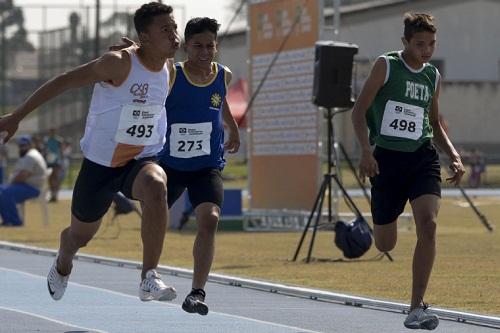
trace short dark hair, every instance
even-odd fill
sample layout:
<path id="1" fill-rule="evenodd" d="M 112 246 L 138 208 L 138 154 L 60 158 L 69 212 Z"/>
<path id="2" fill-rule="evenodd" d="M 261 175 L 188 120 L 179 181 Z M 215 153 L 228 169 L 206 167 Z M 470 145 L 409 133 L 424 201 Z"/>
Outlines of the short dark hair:
<path id="1" fill-rule="evenodd" d="M 151 2 L 141 6 L 139 9 L 137 9 L 134 15 L 134 25 L 138 35 L 142 32 L 146 32 L 147 28 L 151 23 L 154 17 L 166 14 L 170 14 L 173 12 L 173 8 L 171 6 L 167 5 L 157 2 Z"/>
<path id="2" fill-rule="evenodd" d="M 187 42 L 193 35 L 208 31 L 214 34 L 217 39 L 217 35 L 220 25 L 216 19 L 205 17 L 197 17 L 190 19 L 187 23 L 185 28 L 184 35 L 185 42 Z"/>
<path id="3" fill-rule="evenodd" d="M 404 16 L 404 38 L 408 41 L 413 37 L 415 33 L 421 32 L 425 32 L 436 33 L 437 30 L 434 24 L 434 17 L 431 15 L 423 13 L 417 13 L 407 12 Z"/>

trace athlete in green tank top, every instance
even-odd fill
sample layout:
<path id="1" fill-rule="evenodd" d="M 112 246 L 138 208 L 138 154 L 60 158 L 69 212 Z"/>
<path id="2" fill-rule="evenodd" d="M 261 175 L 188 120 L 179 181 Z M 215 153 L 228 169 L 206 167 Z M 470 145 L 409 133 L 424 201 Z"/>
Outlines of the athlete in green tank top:
<path id="1" fill-rule="evenodd" d="M 441 190 L 441 182 L 439 158 L 433 146 L 429 144 L 431 140 L 451 159 L 450 168 L 453 173 L 447 180 L 458 186 L 465 171 L 459 155 L 448 138 L 439 121 L 439 109 L 440 75 L 436 68 L 429 63 L 436 45 L 436 29 L 432 16 L 425 14 L 406 13 L 404 21 L 403 51 L 386 53 L 377 59 L 365 83 L 353 109 L 352 118 L 354 129 L 362 150 L 359 167 L 359 173 L 362 180 L 368 175 L 372 184 L 371 204 L 375 245 L 382 252 L 389 252 L 395 247 L 397 239 L 397 218 L 403 211 L 408 200 L 411 205 L 417 233 L 417 242 L 413 259 L 412 282 L 410 311 L 404 323 L 407 328 L 418 329 L 435 329 L 439 323 L 438 317 L 427 311 L 427 307 L 423 302 L 433 265 L 436 251 L 436 222 L 439 209 Z M 371 149 L 375 145 L 375 154 Z"/>
<path id="2" fill-rule="evenodd" d="M 384 84 L 378 92 L 367 113 L 367 122 L 370 132 L 370 143 L 388 149 L 409 152 L 415 151 L 426 141 L 430 140 L 434 134 L 429 122 L 429 112 L 431 108 L 432 100 L 437 88 L 437 82 L 439 78 L 439 71 L 432 65 L 426 62 L 420 70 L 412 69 L 404 60 L 401 55 L 401 51 L 388 53 L 381 57 L 386 61 L 387 70 Z"/>

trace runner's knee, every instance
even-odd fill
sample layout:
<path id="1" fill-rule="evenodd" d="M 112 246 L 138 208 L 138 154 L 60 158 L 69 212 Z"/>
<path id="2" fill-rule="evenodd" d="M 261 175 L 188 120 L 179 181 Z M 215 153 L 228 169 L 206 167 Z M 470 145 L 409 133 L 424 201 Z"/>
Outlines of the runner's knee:
<path id="1" fill-rule="evenodd" d="M 210 213 L 203 214 L 200 216 L 200 220 L 198 224 L 198 232 L 201 233 L 208 234 L 212 234 L 216 232 L 217 227 L 219 219 L 219 215 L 214 212 L 208 212 Z"/>
<path id="2" fill-rule="evenodd" d="M 397 241 L 397 221 L 393 221 L 393 222 L 386 224 L 379 225 L 374 223 L 374 235 L 375 245 L 378 250 L 382 252 L 388 252 L 394 249 Z"/>
<path id="3" fill-rule="evenodd" d="M 437 225 L 436 221 L 433 217 L 429 217 L 427 218 L 423 218 L 422 220 L 418 221 L 417 222 L 417 239 L 420 240 L 431 241 L 435 241 L 436 231 Z"/>
<path id="4" fill-rule="evenodd" d="M 377 249 L 382 252 L 388 252 L 394 249 L 394 248 L 396 244 L 396 238 L 391 239 L 387 238 L 375 238 L 375 244 Z"/>
<path id="5" fill-rule="evenodd" d="M 146 205 L 149 202 L 153 202 L 156 204 L 166 204 L 166 196 L 167 192 L 166 179 L 165 175 L 158 172 L 149 172 L 141 176 L 140 191 L 142 194 L 142 198 Z"/>
<path id="6" fill-rule="evenodd" d="M 71 242 L 74 247 L 80 248 L 85 247 L 88 243 L 93 237 L 95 233 L 85 233 L 73 230 L 72 228 L 66 228 L 66 229 L 62 231 L 62 238 L 66 238 L 69 242 Z"/>

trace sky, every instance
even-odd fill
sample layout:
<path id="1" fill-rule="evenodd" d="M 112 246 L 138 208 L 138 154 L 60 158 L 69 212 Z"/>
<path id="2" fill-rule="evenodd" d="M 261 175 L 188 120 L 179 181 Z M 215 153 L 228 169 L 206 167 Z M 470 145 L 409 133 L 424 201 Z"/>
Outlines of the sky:
<path id="1" fill-rule="evenodd" d="M 68 16 L 72 9 L 68 8 L 55 8 L 55 6 L 74 6 L 73 10 L 79 7 L 92 6 L 96 5 L 94 0 L 14 0 L 15 5 L 23 8 L 25 23 L 25 27 L 29 32 L 43 29 L 42 9 L 40 8 L 43 4 L 47 6 L 47 14 L 45 22 L 47 29 L 59 28 L 68 25 Z M 184 27 L 185 21 L 192 17 L 201 16 L 207 16 L 215 18 L 222 24 L 221 29 L 223 32 L 226 26 L 232 18 L 233 13 L 229 6 L 232 0 L 163 0 L 163 3 L 174 6 L 174 15 L 176 16 L 179 26 L 179 31 L 182 32 Z M 134 0 L 100 0 L 102 8 L 101 11 L 101 18 L 107 18 L 111 13 L 114 6 L 121 8 L 129 7 L 131 12 L 138 8 L 140 4 L 148 2 L 149 0 L 140 1 Z M 91 19 L 92 23 L 95 20 Z"/>

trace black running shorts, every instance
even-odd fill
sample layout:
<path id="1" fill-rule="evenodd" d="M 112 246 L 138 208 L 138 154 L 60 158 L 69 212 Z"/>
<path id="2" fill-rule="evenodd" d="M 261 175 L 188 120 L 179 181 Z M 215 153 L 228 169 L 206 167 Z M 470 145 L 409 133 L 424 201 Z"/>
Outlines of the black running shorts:
<path id="1" fill-rule="evenodd" d="M 372 185 L 371 192 L 371 209 L 374 224 L 381 225 L 388 224 L 396 220 L 403 211 L 407 201 L 411 201 L 425 194 L 432 194 L 441 197 L 441 176 L 439 158 L 437 151 L 429 140 L 421 146 L 416 152 L 402 152 L 385 149 L 377 146 L 374 150 L 373 154 L 378 164 L 379 170 L 379 174 L 369 179 Z"/>
<path id="2" fill-rule="evenodd" d="M 156 158 L 151 157 L 142 159 L 129 161 L 126 165 L 114 168 L 103 166 L 86 159 L 83 160 L 80 171 L 73 190 L 72 206 L 71 209 L 73 215 L 82 222 L 95 222 L 102 218 L 109 208 L 112 202 L 113 196 L 116 192 L 120 191 L 127 197 L 132 199 L 132 188 L 134 180 L 141 169 L 147 164 L 156 162 Z"/>
<path id="3" fill-rule="evenodd" d="M 171 207 L 176 200 L 180 197 L 186 188 L 187 188 L 190 201 L 192 206 L 195 208 L 201 203 L 210 202 L 215 204 L 221 209 L 223 202 L 223 184 L 221 170 L 214 168 L 206 168 L 195 171 L 182 171 L 170 168 L 163 164 L 160 164 L 165 171 L 167 175 L 168 206 Z"/>

